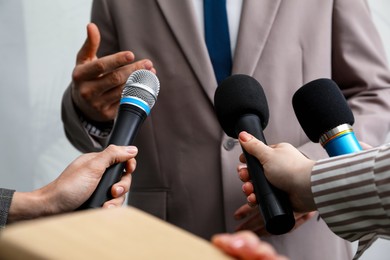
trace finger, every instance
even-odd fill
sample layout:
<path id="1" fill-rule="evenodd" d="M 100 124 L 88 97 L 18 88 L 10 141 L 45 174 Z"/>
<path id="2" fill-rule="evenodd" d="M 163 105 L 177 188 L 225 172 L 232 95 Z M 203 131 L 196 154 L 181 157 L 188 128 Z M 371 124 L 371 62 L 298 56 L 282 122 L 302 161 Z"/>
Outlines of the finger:
<path id="1" fill-rule="evenodd" d="M 245 195 L 248 196 L 253 193 L 254 193 L 254 189 L 252 183 L 248 182 L 246 182 L 242 185 L 242 189 Z"/>
<path id="2" fill-rule="evenodd" d="M 312 212 L 311 212 L 303 214 L 294 214 L 295 216 L 295 225 L 293 229 L 294 230 L 296 229 L 305 223 L 309 220 L 313 218 L 318 214 L 316 213 L 318 212 L 314 211 Z"/>
<path id="3" fill-rule="evenodd" d="M 254 193 L 252 193 L 248 195 L 247 200 L 249 206 L 253 208 L 259 205 L 258 204 L 256 197 Z"/>
<path id="4" fill-rule="evenodd" d="M 268 235 L 270 234 L 266 231 L 263 219 L 260 214 L 258 210 L 256 210 L 256 212 L 246 219 L 247 220 L 236 227 L 236 231 L 245 230 L 250 230 L 260 235 Z"/>
<path id="5" fill-rule="evenodd" d="M 98 28 L 95 24 L 91 23 L 90 22 L 87 26 L 87 37 L 83 45 L 79 51 L 77 55 L 76 62 L 76 64 L 81 64 L 87 61 L 94 59 L 96 56 L 96 54 L 100 44 L 100 33 Z"/>
<path id="6" fill-rule="evenodd" d="M 300 214 L 296 216 L 295 219 L 295 224 L 293 229 L 295 229 L 302 225 L 302 224 L 306 222 L 306 220 L 305 215 L 307 214 L 304 215 Z"/>
<path id="7" fill-rule="evenodd" d="M 216 234 L 218 235 L 214 235 L 211 239 L 211 242 L 217 247 L 227 254 L 239 259 L 241 259 L 237 257 L 239 256 L 236 251 L 233 247 L 233 243 L 234 244 L 238 242 L 234 242 L 232 238 L 233 235 L 231 234 Z"/>
<path id="8" fill-rule="evenodd" d="M 272 235 L 266 230 L 265 224 L 261 226 L 256 227 L 252 230 L 251 230 L 253 233 L 260 237 L 264 237 Z"/>
<path id="9" fill-rule="evenodd" d="M 127 173 L 123 174 L 121 180 L 113 185 L 111 188 L 111 193 L 114 199 L 115 198 L 125 195 L 129 190 L 131 182 L 131 173 L 129 172 L 125 172 Z"/>
<path id="10" fill-rule="evenodd" d="M 116 112 L 119 105 L 123 90 L 123 84 L 116 86 L 110 86 L 105 83 L 99 79 L 96 80 L 84 82 L 84 88 L 89 90 L 89 95 L 83 95 L 84 102 L 88 102 L 94 109 L 98 111 L 102 114 L 111 113 L 115 113 L 113 116 L 115 116 Z"/>
<path id="11" fill-rule="evenodd" d="M 104 203 L 102 207 L 104 208 L 108 208 L 121 207 L 123 204 L 126 198 L 126 196 L 124 195 L 122 196 L 121 196 L 117 198 L 112 199 Z"/>
<path id="12" fill-rule="evenodd" d="M 359 142 L 359 143 L 361 146 L 363 150 L 367 150 L 372 148 L 374 147 L 364 142 L 360 141 Z"/>
<path id="13" fill-rule="evenodd" d="M 134 146 L 118 146 L 110 144 L 106 149 L 101 152 L 97 154 L 96 163 L 98 164 L 102 164 L 104 168 L 105 169 L 114 164 L 124 162 L 133 158 L 137 155 L 138 151 L 138 149 Z"/>
<path id="14" fill-rule="evenodd" d="M 318 211 L 314 211 L 310 212 L 306 214 L 306 218 L 307 220 L 315 217 L 319 214 Z"/>
<path id="15" fill-rule="evenodd" d="M 138 61 L 131 64 L 128 64 L 119 68 L 115 67 L 115 70 L 111 71 L 104 75 L 100 78 L 100 84 L 102 84 L 106 86 L 120 86 L 125 84 L 128 79 L 129 76 L 134 72 L 141 69 L 145 69 L 153 67 L 153 64 L 148 60 L 144 60 L 142 61 Z"/>
<path id="16" fill-rule="evenodd" d="M 250 181 L 251 180 L 250 177 L 249 172 L 246 165 L 239 165 L 237 171 L 238 171 L 238 175 L 241 181 L 246 182 Z"/>
<path id="17" fill-rule="evenodd" d="M 118 110 L 123 88 L 121 86 L 114 88 L 107 92 L 105 92 L 104 87 L 108 87 L 100 84 L 99 80 L 94 81 L 86 81 L 82 83 L 82 88 L 73 84 L 72 96 L 75 103 L 83 112 L 85 114 L 96 121 L 106 122 L 114 120 Z M 102 90 L 98 90 L 99 85 Z"/>
<path id="18" fill-rule="evenodd" d="M 279 256 L 273 247 L 269 244 L 260 240 L 253 232 L 245 231 L 241 231 L 233 234 L 220 234 L 212 236 L 212 242 L 216 247 L 220 248 L 229 255 L 233 256 L 238 259 L 260 259 L 279 260 L 286 259 L 285 257 Z"/>
<path id="19" fill-rule="evenodd" d="M 246 231 L 250 231 L 254 233 L 255 234 L 260 237 L 269 236 L 271 235 L 266 229 L 265 225 L 260 225 L 257 223 L 254 224 L 249 226 L 249 224 L 245 225 L 241 225 L 237 227 L 236 226 L 235 232 Z"/>
<path id="20" fill-rule="evenodd" d="M 244 131 L 239 134 L 239 139 L 240 143 L 245 150 L 252 155 L 258 158 L 259 159 L 261 164 L 264 164 L 264 161 L 263 157 L 265 152 L 272 151 L 272 148 L 269 147 L 259 140 L 250 134 Z"/>
<path id="21" fill-rule="evenodd" d="M 260 227 L 261 228 L 263 228 L 264 224 L 264 223 L 257 208 L 256 211 L 256 212 L 248 217 L 247 220 L 240 225 L 240 229 L 243 230 L 252 230 L 254 231 Z"/>
<path id="22" fill-rule="evenodd" d="M 313 218 L 317 215 L 317 212 L 315 211 L 313 211 L 308 213 L 302 214 L 298 215 L 300 216 L 295 217 L 295 225 L 294 229 L 300 226 L 305 223 L 309 220 Z"/>
<path id="23" fill-rule="evenodd" d="M 126 162 L 125 171 L 128 173 L 134 174 L 132 173 L 135 171 L 137 164 L 137 162 L 135 158 L 131 159 Z"/>
<path id="24" fill-rule="evenodd" d="M 240 162 L 245 163 L 246 163 L 246 158 L 244 154 L 242 154 L 244 153 L 240 154 L 239 158 Z"/>
<path id="25" fill-rule="evenodd" d="M 129 51 L 123 51 L 114 54 L 103 57 L 81 65 L 78 65 L 73 72 L 73 77 L 74 81 L 78 81 L 91 80 L 113 71 L 119 68 L 129 64 L 134 61 L 134 54 Z M 121 82 L 122 84 L 126 81 L 129 74 Z M 120 83 L 114 83 L 115 86 Z"/>
<path id="26" fill-rule="evenodd" d="M 234 217 L 236 220 L 240 220 L 253 214 L 257 209 L 254 210 L 253 208 L 246 204 L 240 207 L 240 208 L 236 210 L 234 214 Z"/>

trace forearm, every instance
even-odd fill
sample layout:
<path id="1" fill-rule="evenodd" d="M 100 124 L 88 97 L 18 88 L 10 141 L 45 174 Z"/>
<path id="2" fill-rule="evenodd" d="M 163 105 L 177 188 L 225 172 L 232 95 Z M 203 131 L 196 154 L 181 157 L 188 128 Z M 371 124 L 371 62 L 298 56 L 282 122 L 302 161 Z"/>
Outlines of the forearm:
<path id="1" fill-rule="evenodd" d="M 347 240 L 354 241 L 359 239 L 364 235 L 371 233 L 377 233 L 386 235 L 390 235 L 390 220 L 389 213 L 385 210 L 390 207 L 386 199 L 388 181 L 390 181 L 390 175 L 388 158 L 390 155 L 390 146 L 386 145 L 379 148 L 355 154 L 332 158 L 328 160 L 320 161 L 314 166 L 311 179 L 312 183 L 312 191 L 316 204 L 321 216 L 333 232 Z M 366 227 L 363 231 L 360 227 Z"/>
<path id="2" fill-rule="evenodd" d="M 15 192 L 13 196 L 9 210 L 8 219 L 7 223 L 10 223 L 23 220 L 27 220 L 36 218 L 48 215 L 46 199 L 43 194 L 39 191 L 41 190 L 37 190 L 32 192 Z"/>

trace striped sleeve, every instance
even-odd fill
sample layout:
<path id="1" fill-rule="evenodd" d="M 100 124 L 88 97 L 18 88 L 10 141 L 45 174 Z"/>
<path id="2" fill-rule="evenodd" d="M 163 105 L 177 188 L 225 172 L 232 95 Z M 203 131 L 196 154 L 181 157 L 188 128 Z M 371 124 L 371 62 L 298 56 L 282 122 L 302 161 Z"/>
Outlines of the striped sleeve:
<path id="1" fill-rule="evenodd" d="M 15 190 L 3 189 L 0 188 L 0 229 L 4 228 L 7 222 L 9 209 L 11 204 L 12 198 Z"/>
<path id="2" fill-rule="evenodd" d="M 359 240 L 359 244 L 357 252 L 354 259 L 359 258 L 364 251 L 379 237 L 390 239 L 390 143 L 378 148 L 372 149 L 357 153 L 325 159 L 317 162 L 313 169 L 311 180 L 314 199 L 321 216 L 333 232 L 346 240 L 353 241 Z"/>

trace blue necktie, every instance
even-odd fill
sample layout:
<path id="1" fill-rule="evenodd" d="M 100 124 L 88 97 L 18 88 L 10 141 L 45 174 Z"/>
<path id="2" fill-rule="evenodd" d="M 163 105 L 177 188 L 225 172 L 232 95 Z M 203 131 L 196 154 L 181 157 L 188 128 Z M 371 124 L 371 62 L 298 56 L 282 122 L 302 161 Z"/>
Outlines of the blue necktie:
<path id="1" fill-rule="evenodd" d="M 226 0 L 204 0 L 204 11 L 205 31 L 205 35 L 206 43 L 211 61 L 214 69 L 218 84 L 227 77 L 231 75 L 232 62 L 231 53 L 229 32 L 226 8 Z"/>

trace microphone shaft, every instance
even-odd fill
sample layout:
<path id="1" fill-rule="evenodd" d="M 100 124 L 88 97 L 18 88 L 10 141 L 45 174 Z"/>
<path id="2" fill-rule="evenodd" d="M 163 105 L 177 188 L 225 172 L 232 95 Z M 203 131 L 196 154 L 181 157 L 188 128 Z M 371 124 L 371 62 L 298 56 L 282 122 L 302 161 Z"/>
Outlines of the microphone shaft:
<path id="1" fill-rule="evenodd" d="M 110 138 L 107 145 L 111 144 L 123 146 L 131 145 L 132 144 L 141 125 L 147 116 L 143 110 L 133 105 L 125 104 L 121 104 L 119 108 L 118 115 Z M 126 163 L 119 163 L 110 166 L 103 175 L 97 187 L 91 196 L 79 209 L 97 208 L 102 207 L 105 202 L 112 199 L 111 190 L 111 186 L 120 180 Z"/>
<path id="2" fill-rule="evenodd" d="M 265 177 L 263 168 L 257 158 L 249 154 L 243 149 L 246 160 L 249 173 L 254 187 L 254 191 L 259 205 L 260 212 L 263 217 L 267 231 L 272 234 L 277 235 L 286 233 L 294 227 L 295 223 L 293 212 L 286 193 L 278 189 L 269 182 Z M 242 131 L 246 131 L 265 143 L 266 143 L 261 126 L 260 118 L 256 115 L 248 114 L 241 117 L 236 124 L 236 131 L 237 135 Z"/>

